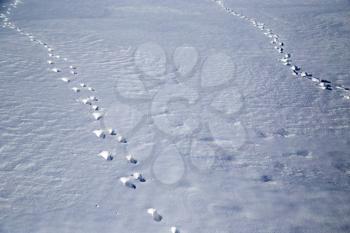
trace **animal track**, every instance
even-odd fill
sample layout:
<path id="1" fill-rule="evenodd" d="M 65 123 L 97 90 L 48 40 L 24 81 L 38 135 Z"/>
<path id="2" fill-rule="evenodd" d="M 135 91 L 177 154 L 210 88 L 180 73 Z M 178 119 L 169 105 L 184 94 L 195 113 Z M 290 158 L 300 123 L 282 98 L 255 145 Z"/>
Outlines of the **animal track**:
<path id="1" fill-rule="evenodd" d="M 77 93 L 80 92 L 80 89 L 76 87 L 73 87 L 72 90 Z"/>
<path id="2" fill-rule="evenodd" d="M 173 227 L 170 228 L 170 232 L 173 233 L 180 233 L 180 232 L 177 228 L 173 226 Z"/>
<path id="3" fill-rule="evenodd" d="M 105 159 L 106 160 L 113 160 L 113 158 L 112 154 L 108 151 L 102 151 L 97 155 Z"/>
<path id="4" fill-rule="evenodd" d="M 130 154 L 126 156 L 127 161 L 133 164 L 137 164 L 137 160 L 134 158 L 132 158 L 134 157 Z"/>
<path id="5" fill-rule="evenodd" d="M 94 130 L 93 133 L 99 138 L 105 138 L 106 136 L 103 130 Z"/>
<path id="6" fill-rule="evenodd" d="M 136 185 L 131 181 L 134 180 L 130 177 L 122 177 L 121 176 L 120 181 L 124 186 L 134 189 L 136 189 Z"/>
<path id="7" fill-rule="evenodd" d="M 149 208 L 147 211 L 148 214 L 152 216 L 153 220 L 157 222 L 160 222 L 163 218 L 157 211 L 157 210 L 153 208 Z"/>
<path id="8" fill-rule="evenodd" d="M 283 154 L 283 156 L 290 157 L 294 156 L 307 158 L 310 159 L 312 158 L 312 153 L 310 151 L 306 150 L 297 150 L 296 152 L 286 153 Z"/>
<path id="9" fill-rule="evenodd" d="M 350 95 L 349 88 L 345 88 L 341 85 L 333 85 L 330 81 L 326 80 L 321 81 L 317 78 L 312 77 L 312 74 L 305 71 L 302 71 L 301 67 L 292 64 L 291 55 L 290 53 L 286 53 L 284 49 L 285 43 L 279 39 L 281 37 L 270 29 L 263 23 L 256 20 L 256 19 L 245 16 L 225 6 L 222 0 L 211 0 L 218 5 L 228 13 L 246 21 L 251 24 L 259 30 L 262 31 L 265 36 L 272 39 L 270 42 L 278 52 L 285 55 L 280 60 L 284 66 L 291 66 L 291 71 L 293 76 L 298 77 L 315 82 L 319 88 L 323 90 L 327 90 L 331 91 L 334 90 L 333 87 L 339 90 L 344 99 L 350 100 Z"/>
<path id="10" fill-rule="evenodd" d="M 61 81 L 68 83 L 71 81 L 69 78 L 64 77 L 60 79 L 63 80 Z"/>
<path id="11" fill-rule="evenodd" d="M 103 114 L 99 112 L 96 112 L 92 113 L 93 118 L 96 120 L 100 120 L 103 116 Z M 90 103 L 91 105 L 91 102 Z"/>

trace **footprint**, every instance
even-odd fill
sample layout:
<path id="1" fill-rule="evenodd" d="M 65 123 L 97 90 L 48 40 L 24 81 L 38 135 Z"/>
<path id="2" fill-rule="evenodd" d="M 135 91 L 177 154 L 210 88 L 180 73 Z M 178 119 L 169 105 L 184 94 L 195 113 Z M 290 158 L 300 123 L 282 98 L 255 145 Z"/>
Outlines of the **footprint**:
<path id="1" fill-rule="evenodd" d="M 322 79 L 321 82 L 318 84 L 321 89 L 326 90 L 332 90 L 332 86 L 327 82 L 324 82 Z"/>
<path id="2" fill-rule="evenodd" d="M 262 175 L 260 178 L 261 181 L 264 182 L 271 182 L 272 181 L 272 177 L 268 175 Z"/>
<path id="3" fill-rule="evenodd" d="M 88 98 L 92 101 L 96 101 L 94 102 L 98 101 L 97 97 L 93 96 L 91 96 Z"/>
<path id="4" fill-rule="evenodd" d="M 311 81 L 316 82 L 318 82 L 319 84 L 320 80 L 321 79 L 313 77 L 312 76 Z"/>
<path id="5" fill-rule="evenodd" d="M 312 152 L 311 152 L 307 150 L 297 150 L 296 152 L 286 153 L 283 154 L 283 156 L 291 157 L 294 156 L 302 157 L 310 159 L 312 158 Z"/>
<path id="6" fill-rule="evenodd" d="M 118 135 L 117 137 L 117 141 L 121 143 L 127 143 L 126 137 L 125 139 L 122 135 Z"/>
<path id="7" fill-rule="evenodd" d="M 147 211 L 147 213 L 151 215 L 154 221 L 159 222 L 161 221 L 163 217 L 158 213 L 156 209 L 153 208 L 149 208 Z"/>
<path id="8" fill-rule="evenodd" d="M 170 232 L 173 233 L 180 233 L 180 231 L 174 226 L 170 228 Z"/>
<path id="9" fill-rule="evenodd" d="M 127 161 L 133 164 L 137 164 L 138 161 L 130 154 L 129 153 L 126 157 Z"/>
<path id="10" fill-rule="evenodd" d="M 76 87 L 73 87 L 72 90 L 77 93 L 80 92 L 80 89 Z"/>
<path id="11" fill-rule="evenodd" d="M 138 172 L 136 172 L 131 175 L 135 180 L 137 180 L 141 182 L 146 182 L 146 179 Z"/>
<path id="12" fill-rule="evenodd" d="M 283 58 L 279 60 L 283 63 L 283 65 L 289 66 L 291 62 L 292 61 L 288 58 Z"/>
<path id="13" fill-rule="evenodd" d="M 275 134 L 283 137 L 287 137 L 291 135 L 290 134 L 286 129 L 282 128 L 278 129 L 278 130 L 273 133 Z"/>
<path id="14" fill-rule="evenodd" d="M 106 160 L 113 160 L 112 154 L 108 151 L 102 151 L 97 155 L 105 159 Z"/>
<path id="15" fill-rule="evenodd" d="M 103 114 L 99 112 L 96 112 L 92 113 L 94 119 L 96 120 L 100 120 L 103 116 Z"/>
<path id="16" fill-rule="evenodd" d="M 82 103 L 87 105 L 91 105 L 91 100 L 89 98 L 85 98 L 81 100 Z"/>
<path id="17" fill-rule="evenodd" d="M 136 189 L 136 185 L 133 183 L 132 182 L 132 178 L 130 177 L 122 177 L 121 176 L 120 181 L 124 186 L 134 189 Z"/>
<path id="18" fill-rule="evenodd" d="M 64 77 L 60 79 L 63 80 L 61 81 L 68 83 L 70 82 L 70 79 L 65 77 Z"/>
<path id="19" fill-rule="evenodd" d="M 97 105 L 93 105 L 91 106 L 94 111 L 98 111 L 99 109 L 99 107 Z"/>
<path id="20" fill-rule="evenodd" d="M 116 130 L 112 128 L 108 128 L 107 130 L 108 134 L 113 135 L 117 135 L 116 132 Z M 96 106 L 96 105 L 95 104 L 95 106 Z"/>
<path id="21" fill-rule="evenodd" d="M 57 68 L 53 68 L 52 71 L 57 73 L 61 71 Z"/>
<path id="22" fill-rule="evenodd" d="M 75 66 L 71 65 L 68 67 L 71 69 L 77 69 Z"/>
<path id="23" fill-rule="evenodd" d="M 54 61 L 50 60 L 48 60 L 47 63 L 50 64 L 54 64 Z"/>
<path id="24" fill-rule="evenodd" d="M 106 135 L 105 134 L 103 130 L 94 130 L 93 133 L 99 138 L 105 138 Z"/>
<path id="25" fill-rule="evenodd" d="M 312 75 L 306 72 L 301 72 L 301 77 L 306 78 L 307 77 L 311 77 Z"/>

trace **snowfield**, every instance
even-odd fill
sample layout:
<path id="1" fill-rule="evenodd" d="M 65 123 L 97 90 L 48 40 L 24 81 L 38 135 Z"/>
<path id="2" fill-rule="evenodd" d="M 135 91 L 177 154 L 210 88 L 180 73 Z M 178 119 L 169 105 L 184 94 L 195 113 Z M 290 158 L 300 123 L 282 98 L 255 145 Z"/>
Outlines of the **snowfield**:
<path id="1" fill-rule="evenodd" d="M 346 233 L 350 232 L 350 26 L 350 3 L 346 0 L 325 1 L 247 0 L 99 0 L 56 1 L 40 0 L 2 0 L 0 4 L 0 90 L 2 99 L 0 106 L 0 233 L 94 233 L 98 232 L 137 233 Z"/>

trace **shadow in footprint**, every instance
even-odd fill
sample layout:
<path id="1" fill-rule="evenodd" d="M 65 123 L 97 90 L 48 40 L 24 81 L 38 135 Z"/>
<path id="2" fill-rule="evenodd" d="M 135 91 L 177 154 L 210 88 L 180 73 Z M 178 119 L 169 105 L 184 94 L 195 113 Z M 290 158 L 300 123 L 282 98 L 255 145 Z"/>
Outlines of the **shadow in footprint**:
<path id="1" fill-rule="evenodd" d="M 260 177 L 260 181 L 264 182 L 268 182 L 272 181 L 272 177 L 268 175 L 263 175 Z"/>

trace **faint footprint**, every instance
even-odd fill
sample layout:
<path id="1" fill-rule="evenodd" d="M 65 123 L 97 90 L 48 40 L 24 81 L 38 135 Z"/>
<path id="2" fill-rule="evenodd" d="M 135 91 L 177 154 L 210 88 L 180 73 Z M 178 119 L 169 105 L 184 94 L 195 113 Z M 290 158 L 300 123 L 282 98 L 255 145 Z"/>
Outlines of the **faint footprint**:
<path id="1" fill-rule="evenodd" d="M 147 213 L 151 215 L 154 221 L 159 222 L 164 218 L 158 213 L 156 209 L 152 208 L 149 208 L 147 211 Z"/>

